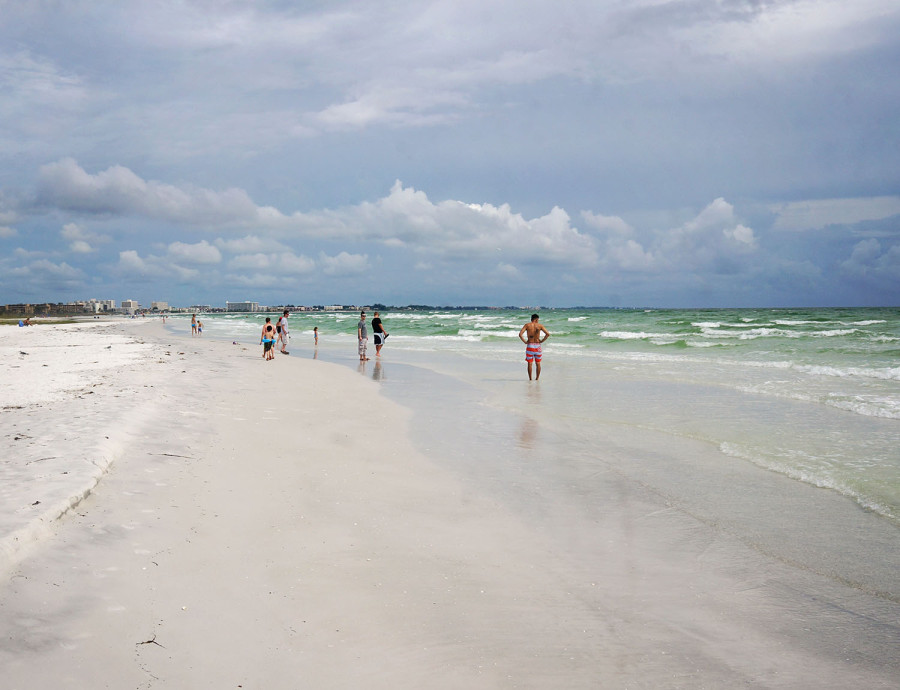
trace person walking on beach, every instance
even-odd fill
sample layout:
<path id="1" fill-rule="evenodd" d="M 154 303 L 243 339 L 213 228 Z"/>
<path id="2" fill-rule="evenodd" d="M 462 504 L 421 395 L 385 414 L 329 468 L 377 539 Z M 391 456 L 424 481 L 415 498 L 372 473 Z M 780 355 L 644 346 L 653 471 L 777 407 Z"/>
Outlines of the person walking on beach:
<path id="1" fill-rule="evenodd" d="M 279 319 L 277 328 L 278 334 L 278 338 L 281 344 L 280 350 L 282 354 L 289 354 L 286 348 L 288 340 L 288 324 L 289 310 L 284 310 L 282 317 Z"/>
<path id="2" fill-rule="evenodd" d="M 314 345 L 317 346 L 318 344 L 318 339 L 319 337 L 318 332 L 318 328 L 317 325 L 314 329 L 313 333 L 314 337 Z"/>
<path id="3" fill-rule="evenodd" d="M 531 321 L 523 326 L 519 333 L 519 337 L 526 345 L 526 356 L 527 368 L 529 380 L 532 380 L 532 370 L 533 362 L 535 363 L 536 375 L 534 380 L 539 380 L 541 369 L 542 349 L 541 345 L 550 335 L 549 331 L 540 323 L 538 314 L 532 314 Z"/>
<path id="4" fill-rule="evenodd" d="M 374 317 L 371 324 L 372 326 L 374 341 L 376 348 L 376 356 L 380 356 L 380 352 L 389 334 L 385 331 L 378 311 L 374 311 Z"/>
<path id="5" fill-rule="evenodd" d="M 275 328 L 271 323 L 271 317 L 266 317 L 261 336 L 261 343 L 264 347 L 263 356 L 267 361 L 274 359 L 274 347 L 276 340 Z"/>
<path id="6" fill-rule="evenodd" d="M 197 321 L 196 314 L 192 314 L 191 324 L 192 330 L 192 336 L 195 336 L 197 333 Z"/>
<path id="7" fill-rule="evenodd" d="M 367 334 L 366 315 L 364 311 L 360 315 L 360 320 L 358 323 L 358 350 L 360 361 L 363 362 L 368 361 L 369 358 L 366 355 L 367 341 L 368 337 Z"/>

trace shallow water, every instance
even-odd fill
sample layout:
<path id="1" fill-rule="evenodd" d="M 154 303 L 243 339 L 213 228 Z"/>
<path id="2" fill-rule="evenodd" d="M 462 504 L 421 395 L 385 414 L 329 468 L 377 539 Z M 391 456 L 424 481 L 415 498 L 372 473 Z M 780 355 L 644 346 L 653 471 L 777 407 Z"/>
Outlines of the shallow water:
<path id="1" fill-rule="evenodd" d="M 400 311 L 381 314 L 390 335 L 376 377 L 383 377 L 394 363 L 412 364 L 454 377 L 473 387 L 488 405 L 533 417 L 547 429 L 590 447 L 602 442 L 598 434 L 609 425 L 703 443 L 714 450 L 723 463 L 738 460 L 817 487 L 831 489 L 900 526 L 900 309 L 630 310 L 547 310 L 540 317 L 553 336 L 544 347 L 544 378 L 525 393 L 518 386 L 525 377 L 523 351 L 516 334 L 531 314 L 512 310 L 449 311 Z M 299 356 L 315 355 L 356 366 L 356 313 L 296 313 L 291 316 L 291 349 Z M 257 338 L 265 315 L 211 315 L 204 315 L 205 336 L 251 343 Z M 188 317 L 173 317 L 169 327 L 189 331 Z M 319 348 L 311 346 L 314 325 L 321 333 Z"/>

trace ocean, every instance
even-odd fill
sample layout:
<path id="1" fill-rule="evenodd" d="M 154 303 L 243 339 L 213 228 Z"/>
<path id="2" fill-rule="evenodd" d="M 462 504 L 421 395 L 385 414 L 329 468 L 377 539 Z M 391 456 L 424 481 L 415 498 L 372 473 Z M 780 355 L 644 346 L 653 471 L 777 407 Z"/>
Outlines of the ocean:
<path id="1" fill-rule="evenodd" d="M 452 378 L 467 390 L 465 405 L 515 415 L 525 424 L 514 432 L 519 447 L 533 445 L 543 432 L 565 440 L 569 460 L 576 455 L 586 464 L 616 437 L 653 438 L 654 448 L 677 442 L 697 443 L 724 463 L 748 463 L 799 482 L 834 491 L 900 527 L 900 309 L 891 308 L 695 310 L 541 309 L 541 321 L 553 335 L 544 347 L 542 381 L 529 384 L 518 331 L 531 315 L 529 310 L 400 310 L 381 313 L 389 337 L 380 362 L 374 362 L 374 345 L 368 344 L 372 361 L 360 369 L 384 384 L 385 393 L 407 406 L 422 409 L 428 398 L 408 385 L 416 377 L 402 374 L 405 366 Z M 337 312 L 294 312 L 291 317 L 291 354 L 358 366 L 355 331 L 358 314 Z M 203 314 L 204 336 L 255 346 L 266 314 Z M 174 316 L 167 325 L 176 332 L 189 333 L 189 316 Z M 320 345 L 313 348 L 313 327 L 319 327 Z"/>

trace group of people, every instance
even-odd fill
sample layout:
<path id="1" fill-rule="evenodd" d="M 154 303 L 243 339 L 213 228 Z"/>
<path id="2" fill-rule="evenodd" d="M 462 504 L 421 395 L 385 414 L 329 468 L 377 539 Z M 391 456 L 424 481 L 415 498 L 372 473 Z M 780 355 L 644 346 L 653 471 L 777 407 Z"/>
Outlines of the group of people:
<path id="1" fill-rule="evenodd" d="M 192 336 L 198 336 L 202 335 L 202 321 L 198 320 L 196 314 L 193 314 L 191 322 L 192 330 Z"/>
<path id="2" fill-rule="evenodd" d="M 542 345 L 550 336 L 549 331 L 540 323 L 538 314 L 532 314 L 530 322 L 526 323 L 519 332 L 518 336 L 526 346 L 525 356 L 529 380 L 539 380 L 541 372 Z M 281 354 L 288 354 L 287 345 L 289 332 L 288 325 L 289 310 L 285 310 L 276 325 L 272 325 L 270 317 L 266 317 L 262 330 L 260 343 L 263 347 L 263 358 L 267 360 L 274 359 L 274 350 L 280 345 Z M 381 351 L 389 335 L 385 329 L 379 312 L 375 310 L 371 325 L 377 357 L 381 356 Z M 368 328 L 365 311 L 361 311 L 357 329 L 359 358 L 361 362 L 370 361 L 367 355 L 368 335 Z M 318 344 L 318 326 L 313 331 L 316 346 Z M 192 318 L 192 328 L 200 328 Z"/>
<path id="3" fill-rule="evenodd" d="M 358 345 L 358 352 L 360 361 L 364 362 L 369 360 L 367 355 L 368 331 L 366 321 L 366 314 L 364 310 L 360 314 L 360 319 L 357 325 Z M 385 330 L 379 312 L 375 311 L 371 324 L 376 352 L 376 356 L 380 356 L 382 348 L 389 334 Z"/>
<path id="4" fill-rule="evenodd" d="M 274 327 L 271 323 L 271 317 L 266 317 L 262 330 L 260 344 L 263 344 L 263 358 L 267 360 L 274 360 L 274 353 L 275 349 L 280 347 L 280 353 L 288 355 L 287 345 L 289 336 L 288 319 L 290 315 L 289 310 L 284 310 L 283 314 Z M 316 327 L 315 332 L 316 345 L 318 342 L 318 333 Z"/>

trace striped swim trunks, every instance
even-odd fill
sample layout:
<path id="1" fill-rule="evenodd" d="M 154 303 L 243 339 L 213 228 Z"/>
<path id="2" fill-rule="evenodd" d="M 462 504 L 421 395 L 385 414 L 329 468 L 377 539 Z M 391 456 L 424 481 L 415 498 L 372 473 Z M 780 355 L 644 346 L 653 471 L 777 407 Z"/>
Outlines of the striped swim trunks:
<path id="1" fill-rule="evenodd" d="M 535 361 L 539 363 L 542 358 L 542 351 L 541 344 L 537 343 L 526 343 L 526 353 L 525 358 L 527 362 Z"/>

